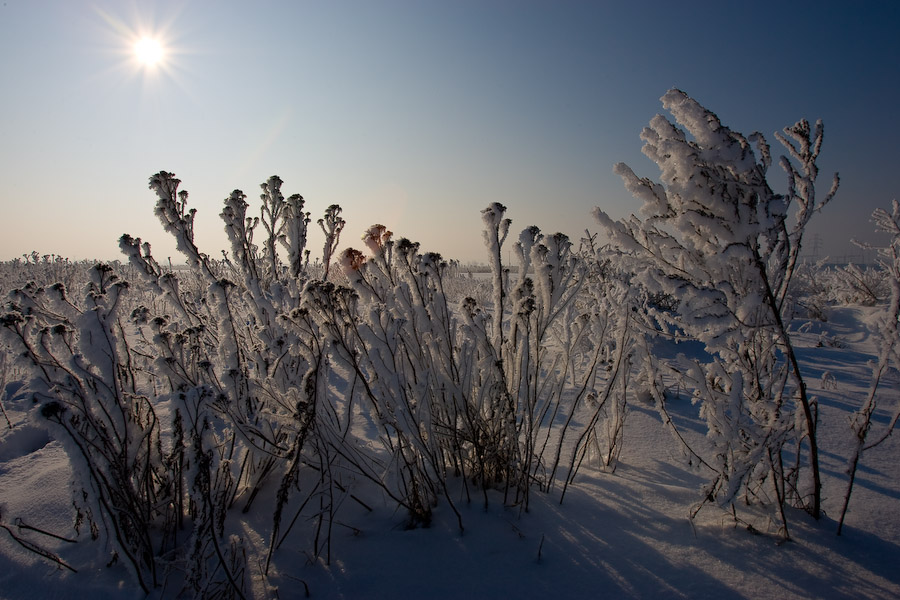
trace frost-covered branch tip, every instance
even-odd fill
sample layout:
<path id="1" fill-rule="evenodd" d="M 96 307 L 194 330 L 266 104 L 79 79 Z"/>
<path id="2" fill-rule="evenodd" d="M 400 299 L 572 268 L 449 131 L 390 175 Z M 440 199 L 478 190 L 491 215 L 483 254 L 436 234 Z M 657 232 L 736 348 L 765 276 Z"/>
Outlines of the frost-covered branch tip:
<path id="1" fill-rule="evenodd" d="M 342 209 L 339 205 L 335 204 L 327 207 L 324 217 L 317 222 L 325 235 L 325 241 L 323 249 L 324 278 L 327 280 L 330 268 L 331 259 L 339 243 L 340 234 L 346 223 L 340 215 Z"/>
<path id="2" fill-rule="evenodd" d="M 206 255 L 200 252 L 194 241 L 194 221 L 196 213 L 196 209 L 187 210 L 188 191 L 177 191 L 181 181 L 172 173 L 161 171 L 150 178 L 149 188 L 156 193 L 158 198 L 155 211 L 165 230 L 176 238 L 176 248 L 186 256 L 190 264 L 200 266 L 206 276 L 214 280 L 215 278 L 209 268 Z"/>

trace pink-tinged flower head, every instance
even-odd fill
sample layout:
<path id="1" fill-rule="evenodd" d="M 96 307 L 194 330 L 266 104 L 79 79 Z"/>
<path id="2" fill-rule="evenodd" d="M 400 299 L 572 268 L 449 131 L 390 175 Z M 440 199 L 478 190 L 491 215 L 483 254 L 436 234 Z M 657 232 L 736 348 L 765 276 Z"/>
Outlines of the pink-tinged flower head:
<path id="1" fill-rule="evenodd" d="M 368 249 L 374 254 L 379 254 L 391 240 L 393 233 L 386 228 L 386 226 L 379 224 L 374 224 L 368 228 L 361 238 Z"/>
<path id="2" fill-rule="evenodd" d="M 361 251 L 352 248 L 348 248 L 341 254 L 341 265 L 345 272 L 358 271 L 366 261 L 366 258 Z"/>

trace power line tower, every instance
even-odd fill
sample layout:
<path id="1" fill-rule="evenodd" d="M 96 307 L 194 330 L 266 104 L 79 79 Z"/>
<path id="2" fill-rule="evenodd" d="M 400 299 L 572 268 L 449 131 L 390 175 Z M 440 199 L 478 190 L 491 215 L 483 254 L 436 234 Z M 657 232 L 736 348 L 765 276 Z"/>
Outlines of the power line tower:
<path id="1" fill-rule="evenodd" d="M 813 235 L 812 248 L 812 253 L 813 261 L 817 262 L 819 258 L 819 253 L 822 248 L 822 241 L 821 234 L 817 233 Z"/>

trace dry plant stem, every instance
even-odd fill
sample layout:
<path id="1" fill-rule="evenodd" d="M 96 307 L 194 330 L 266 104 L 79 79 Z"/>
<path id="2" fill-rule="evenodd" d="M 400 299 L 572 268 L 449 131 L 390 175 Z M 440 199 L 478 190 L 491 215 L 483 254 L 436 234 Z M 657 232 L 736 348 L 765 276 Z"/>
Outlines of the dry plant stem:
<path id="1" fill-rule="evenodd" d="M 896 411 L 889 422 L 881 436 L 873 442 L 871 442 L 864 446 L 863 450 L 868 450 L 879 445 L 888 439 L 892 434 L 897 425 L 898 421 L 900 421 L 900 411 Z"/>
<path id="2" fill-rule="evenodd" d="M 16 543 L 30 552 L 34 553 L 54 563 L 59 567 L 67 569 L 74 573 L 79 572 L 54 553 L 39 546 L 30 541 L 20 537 L 15 534 L 12 529 L 0 521 L 0 528 L 5 529 Z"/>
<path id="3" fill-rule="evenodd" d="M 78 437 L 60 417 L 56 422 L 67 431 L 78 448 L 89 467 L 92 480 L 92 486 L 97 493 L 97 498 L 104 510 L 105 515 L 109 515 L 115 533 L 115 537 L 119 547 L 132 565 L 140 586 L 145 593 L 149 593 L 150 588 L 144 580 L 141 564 L 131 550 L 130 545 L 126 540 L 117 517 L 118 511 L 114 511 L 110 500 L 107 495 L 112 486 L 102 473 L 97 470 L 85 446 Z M 153 581 L 152 585 L 156 586 L 155 571 L 152 571 Z M 149 553 L 148 558 L 153 556 Z"/>
<path id="4" fill-rule="evenodd" d="M 52 538 L 69 543 L 77 543 L 77 540 L 70 539 L 44 530 L 39 528 L 28 525 L 20 518 L 17 518 L 14 524 L 19 530 L 23 529 L 33 531 Z"/>
<path id="5" fill-rule="evenodd" d="M 665 403 L 657 399 L 659 405 L 659 409 L 664 416 L 664 425 L 670 428 L 685 450 L 702 465 L 714 472 L 718 471 L 706 462 L 701 456 L 694 451 L 681 434 L 665 407 Z"/>
<path id="6" fill-rule="evenodd" d="M 567 476 L 560 499 L 561 505 L 568 487 L 573 480 L 588 450 L 587 437 L 594 429 L 599 419 L 601 412 L 610 398 L 621 371 L 625 370 L 626 356 L 626 347 L 629 336 L 629 328 L 626 324 L 618 341 L 617 353 L 614 367 L 609 376 L 602 397 L 598 402 L 598 406 L 584 430 L 576 442 L 572 455 Z M 627 377 L 627 373 L 622 376 Z"/>
<path id="7" fill-rule="evenodd" d="M 220 548 L 217 535 L 214 531 L 210 537 L 217 557 L 227 579 L 232 588 L 239 598 L 245 599 L 245 596 L 240 586 L 236 580 Z M 203 496 L 208 504 L 208 510 L 213 514 L 212 501 L 208 493 Z"/>
<path id="8" fill-rule="evenodd" d="M 841 535 L 860 459 L 864 451 L 881 443 L 888 437 L 893 429 L 900 412 L 896 413 L 883 436 L 875 442 L 866 446 L 866 439 L 871 427 L 871 419 L 876 407 L 876 394 L 883 375 L 888 366 L 886 358 L 883 356 L 876 369 L 867 399 L 860 412 L 863 420 L 856 431 L 856 442 L 848 470 L 849 479 L 844 497 L 836 531 L 836 535 Z"/>
<path id="9" fill-rule="evenodd" d="M 776 498 L 781 522 L 780 530 L 783 536 L 783 540 L 787 541 L 791 539 L 790 536 L 785 511 L 786 489 L 786 481 L 783 471 L 783 458 L 780 452 L 777 453 L 777 458 L 773 459 L 772 452 L 768 451 L 768 457 L 772 474 L 772 484 Z"/>
<path id="10" fill-rule="evenodd" d="M 12 430 L 13 426 L 6 411 L 4 406 L 2 397 L 0 397 L 0 411 L 3 415 L 7 423 L 9 429 Z M 3 394 L 5 397 L 5 390 Z"/>
<path id="11" fill-rule="evenodd" d="M 774 317 L 778 333 L 788 357 L 789 364 L 798 387 L 799 398 L 807 426 L 807 439 L 809 443 L 809 461 L 813 482 L 813 501 L 809 511 L 813 518 L 819 520 L 821 513 L 821 480 L 818 453 L 818 445 L 816 431 L 817 424 L 810 405 L 805 381 L 789 335 L 785 327 L 780 308 L 776 301 L 764 266 L 758 253 L 754 248 L 754 256 L 761 278 L 765 285 L 766 300 Z M 788 281 L 792 272 L 787 272 Z M 781 512 L 783 516 L 783 506 Z"/>
<path id="12" fill-rule="evenodd" d="M 582 384 L 560 433 L 560 438 L 557 444 L 554 460 L 548 477 L 545 492 L 549 493 L 555 480 L 557 471 L 561 458 L 563 445 L 569 428 L 575 416 L 575 408 L 579 406 L 589 391 L 593 389 L 597 372 L 597 368 L 602 347 L 598 345 L 595 350 L 591 365 L 584 377 Z M 607 386 L 606 392 L 608 395 L 609 389 Z"/>

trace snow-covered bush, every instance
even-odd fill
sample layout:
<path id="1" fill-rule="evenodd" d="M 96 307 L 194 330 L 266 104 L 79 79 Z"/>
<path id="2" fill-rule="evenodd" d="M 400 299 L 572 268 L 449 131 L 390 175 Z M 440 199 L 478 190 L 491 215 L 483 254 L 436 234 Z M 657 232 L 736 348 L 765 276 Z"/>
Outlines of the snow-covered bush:
<path id="1" fill-rule="evenodd" d="M 263 222 L 269 234 L 261 255 L 251 241 L 259 220 L 246 218 L 244 196 L 236 191 L 226 201 L 222 216 L 232 242 L 233 258 L 217 262 L 200 252 L 192 240 L 195 211 L 187 209 L 187 196 L 173 175 L 163 172 L 150 179 L 157 197 L 156 213 L 188 259 L 190 270 L 162 269 L 142 240 L 123 235 L 119 245 L 129 259 L 132 282 L 121 279 L 109 265 L 95 265 L 83 302 L 71 299 L 64 285 L 30 286 L 14 291 L 2 325 L 31 362 L 31 387 L 44 418 L 61 430 L 59 435 L 78 470 L 76 480 L 83 489 L 84 513 L 113 546 L 112 552 L 128 560 L 145 591 L 159 584 L 158 557 L 175 552 L 177 564 L 183 564 L 186 585 L 204 596 L 218 586 L 225 596 L 242 591 L 241 543 L 230 542 L 225 526 L 227 512 L 238 501 L 247 510 L 267 483 L 281 480 L 282 489 L 294 477 L 316 405 L 306 381 L 316 367 L 312 342 L 282 316 L 298 304 L 303 283 L 294 274 L 301 269 L 307 219 L 299 195 L 283 201 L 277 177 L 263 184 Z M 271 254 L 275 241 L 286 245 L 291 262 L 285 267 Z M 276 533 L 280 508 L 287 500 L 287 492 L 278 494 L 272 511 Z M 186 519 L 194 526 L 189 553 L 181 530 Z M 135 287 L 144 291 L 128 304 L 126 293 Z"/>
<path id="2" fill-rule="evenodd" d="M 494 407 L 492 413 L 502 415 L 501 421 L 510 423 L 509 440 L 517 440 L 518 492 L 526 497 L 532 480 L 549 492 L 555 482 L 557 469 L 564 458 L 568 466 L 567 486 L 591 449 L 596 448 L 604 465 L 613 470 L 618 452 L 629 376 L 628 357 L 632 340 L 629 328 L 631 302 L 628 287 L 608 275 L 603 253 L 589 244 L 577 252 L 568 237 L 559 233 L 545 237 L 535 225 L 522 231 L 513 251 L 519 262 L 517 281 L 511 283 L 509 270 L 502 265 L 501 250 L 510 225 L 502 205 L 494 203 L 481 212 L 493 283 L 491 328 L 488 336 L 486 324 L 468 329 L 481 337 L 475 347 L 485 349 L 493 364 L 510 400 Z M 474 318 L 478 313 L 473 300 L 462 308 Z M 580 425 L 574 432 L 571 426 L 576 420 Z M 563 458 L 564 447 L 571 454 Z M 601 438 L 606 448 L 600 449 Z"/>
<path id="3" fill-rule="evenodd" d="M 150 532 L 171 525 L 169 507 L 172 501 L 171 475 L 161 443 L 159 422 L 154 403 L 147 394 L 147 377 L 133 360 L 134 354 L 125 331 L 128 322 L 123 310 L 129 285 L 118 278 L 107 264 L 95 264 L 82 301 L 72 298 L 62 283 L 45 288 L 30 284 L 11 293 L 8 309 L 1 320 L 8 337 L 31 364 L 32 378 L 29 384 L 43 416 L 64 444 L 75 469 L 81 506 L 91 523 L 91 528 L 105 531 L 114 555 L 122 554 L 131 565 L 142 588 L 147 591 L 158 582 L 155 557 L 159 547 Z"/>
<path id="4" fill-rule="evenodd" d="M 463 476 L 463 483 L 475 482 L 487 501 L 487 489 L 497 486 L 505 490 L 505 502 L 527 508 L 530 489 L 535 483 L 549 491 L 559 466 L 565 434 L 576 413 L 587 412 L 591 426 L 572 435 L 583 434 L 569 462 L 570 480 L 588 448 L 598 440 L 594 428 L 606 423 L 605 415 L 614 404 L 624 411 L 619 393 L 612 391 L 625 375 L 608 377 L 601 367 L 624 343 L 618 336 L 627 306 L 602 296 L 592 298 L 588 292 L 610 293 L 588 268 L 597 258 L 577 255 L 567 237 L 561 234 L 546 237 L 534 226 L 523 231 L 515 248 L 520 264 L 518 281 L 513 284 L 499 257 L 509 224 L 502 206 L 494 203 L 482 212 L 489 260 L 493 267 L 491 305 L 485 306 L 468 296 L 455 308 L 447 299 L 446 282 L 453 279 L 450 266 L 437 254 L 418 252 L 419 245 L 405 239 L 395 240 L 383 225 L 373 225 L 363 237 L 371 256 L 349 248 L 340 261 L 353 290 L 318 285 L 312 308 L 335 344 L 332 359 L 353 374 L 352 383 L 377 423 L 379 439 L 396 470 L 377 480 L 410 511 L 411 523 L 428 522 L 432 505 L 447 494 L 448 476 Z M 339 432 L 344 439 L 359 429 L 341 421 Z M 617 438 L 614 433 L 606 464 L 613 464 Z M 587 407 L 588 399 L 604 396 L 592 409 Z M 595 392 L 600 382 L 606 382 L 603 394 Z"/>
<path id="5" fill-rule="evenodd" d="M 305 247 L 309 215 L 299 194 L 285 199 L 277 176 L 262 184 L 260 217 L 253 217 L 245 195 L 237 189 L 226 198 L 221 215 L 232 250 L 217 262 L 194 244 L 195 211 L 174 175 L 162 171 L 150 179 L 159 219 L 187 260 L 186 270 L 160 266 L 143 240 L 123 235 L 119 247 L 129 260 L 126 266 L 95 265 L 82 301 L 72 299 L 65 286 L 31 284 L 14 291 L 1 324 L 31 366 L 31 385 L 43 419 L 55 425 L 74 463 L 82 514 L 115 554 L 128 562 L 145 591 L 175 577 L 193 595 L 226 597 L 246 595 L 255 568 L 265 576 L 274 552 L 304 515 L 313 556 L 330 560 L 332 527 L 345 500 L 361 485 L 374 486 L 406 513 L 408 526 L 428 525 L 435 505 L 443 501 L 456 512 L 453 495 L 489 497 L 488 489 L 503 489 L 505 503 L 527 509 L 533 486 L 550 492 L 562 467 L 567 487 L 591 452 L 611 471 L 616 466 L 625 414 L 631 348 L 629 288 L 609 273 L 609 263 L 593 245 L 577 250 L 564 234 L 544 235 L 534 226 L 523 231 L 514 249 L 520 266 L 514 281 L 500 257 L 510 222 L 500 204 L 491 205 L 482 213 L 492 276 L 485 294 L 474 280 L 462 280 L 455 265 L 376 224 L 362 237 L 370 255 L 351 249 L 335 255 L 344 221 L 336 204 L 318 222 L 327 236 L 321 263 L 311 264 Z M 232 515 L 236 507 L 272 515 L 266 560 L 250 560 Z M 463 294 L 470 289 L 485 303 Z"/>
<path id="6" fill-rule="evenodd" d="M 660 99 L 678 125 L 659 114 L 642 133 L 643 152 L 661 168 L 661 183 L 639 177 L 623 163 L 615 166 L 629 191 L 643 202 L 642 216 L 615 222 L 599 208 L 594 212 L 613 244 L 621 248 L 623 267 L 634 272 L 638 283 L 652 293 L 665 293 L 679 300 L 675 312 L 655 311 L 654 318 L 705 344 L 710 360 L 689 362 L 669 371 L 694 391 L 715 449 L 704 461 L 716 474 L 703 496 L 728 504 L 741 494 L 748 500 L 770 498 L 778 508 L 788 503 L 802 504 L 817 518 L 820 513 L 821 493 L 816 432 L 816 407 L 809 398 L 787 325 L 792 315 L 791 286 L 799 259 L 803 234 L 809 219 L 833 197 L 837 186 L 837 176 L 825 198 L 815 197 L 816 165 L 824 131 L 820 122 L 813 128 L 804 120 L 776 135 L 791 155 L 780 160 L 789 178 L 787 195 L 775 194 L 766 179 L 772 156 L 764 137 L 756 132 L 748 138 L 723 126 L 717 116 L 679 90 L 671 90 Z M 800 479 L 800 452 L 807 456 L 808 480 Z M 789 450 L 797 454 L 796 465 L 788 461 Z"/>
<path id="7" fill-rule="evenodd" d="M 834 273 L 833 289 L 838 295 L 841 302 L 848 304 L 858 304 L 872 306 L 880 303 L 889 298 L 891 290 L 890 285 L 890 273 L 880 265 L 872 266 L 859 266 L 851 263 L 847 265 L 835 268 Z"/>
<path id="8" fill-rule="evenodd" d="M 803 261 L 798 264 L 794 276 L 794 285 L 791 295 L 796 317 L 825 322 L 828 318 L 828 308 L 840 301 L 837 292 L 836 269 L 827 265 L 827 258 L 816 262 Z"/>
<path id="9" fill-rule="evenodd" d="M 196 591 L 204 589 L 211 574 L 221 568 L 233 590 L 239 589 L 229 559 L 223 555 L 226 513 L 239 500 L 246 512 L 252 506 L 263 486 L 278 480 L 283 491 L 275 498 L 272 547 L 279 529 L 281 512 L 307 443 L 316 408 L 316 386 L 309 384 L 322 360 L 313 340 L 284 316 L 300 304 L 307 218 L 301 196 L 291 196 L 286 202 L 280 194 L 281 181 L 275 176 L 263 184 L 261 219 L 248 218 L 245 196 L 237 189 L 227 198 L 221 216 L 233 249 L 223 265 L 212 262 L 193 242 L 193 212 L 186 209 L 187 193 L 178 191 L 179 181 L 163 171 L 150 179 L 158 198 L 156 211 L 188 260 L 193 278 L 191 289 L 181 288 L 182 277 L 160 270 L 147 245 L 124 235 L 119 244 L 148 286 L 166 298 L 173 315 L 154 315 L 143 306 L 134 312 L 138 333 L 155 359 L 154 370 L 174 405 L 172 434 L 179 460 L 186 466 L 182 482 L 190 505 L 185 509 L 193 520 L 194 530 L 187 580 Z M 254 232 L 261 221 L 267 233 L 262 254 L 253 242 Z M 276 252 L 276 241 L 286 246 L 290 262 L 284 267 Z"/>

